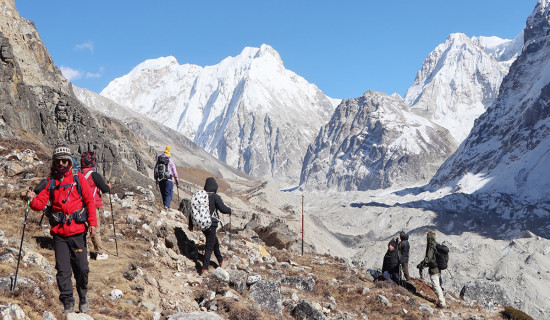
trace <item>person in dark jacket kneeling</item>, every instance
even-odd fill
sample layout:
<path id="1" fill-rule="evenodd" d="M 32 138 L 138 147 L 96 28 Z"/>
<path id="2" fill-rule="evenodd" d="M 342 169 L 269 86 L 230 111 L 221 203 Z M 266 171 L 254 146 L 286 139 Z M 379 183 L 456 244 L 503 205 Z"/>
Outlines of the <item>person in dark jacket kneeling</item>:
<path id="1" fill-rule="evenodd" d="M 231 214 L 232 212 L 230 208 L 225 205 L 221 198 L 217 193 L 218 185 L 216 181 L 212 176 L 206 179 L 204 190 L 208 193 L 210 214 L 212 218 L 212 223 L 210 227 L 203 231 L 206 238 L 206 247 L 203 262 L 202 273 L 207 272 L 211 256 L 213 251 L 220 267 L 223 265 L 223 258 L 220 251 L 219 241 L 216 235 L 216 231 L 218 226 L 218 215 L 214 213 L 217 211 L 227 214 Z"/>
<path id="2" fill-rule="evenodd" d="M 397 283 L 399 280 L 399 258 L 397 248 L 397 241 L 393 238 L 388 244 L 388 249 L 385 255 L 383 261 L 382 273 L 384 280 L 392 280 Z"/>

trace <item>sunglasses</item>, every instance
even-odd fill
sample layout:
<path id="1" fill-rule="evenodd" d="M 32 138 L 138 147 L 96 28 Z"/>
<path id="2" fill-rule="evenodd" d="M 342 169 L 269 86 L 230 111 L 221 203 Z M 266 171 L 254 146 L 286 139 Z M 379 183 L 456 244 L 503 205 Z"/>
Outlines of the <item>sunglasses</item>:
<path id="1" fill-rule="evenodd" d="M 53 163 L 58 164 L 68 164 L 69 160 L 67 159 L 57 159 L 53 161 L 55 162 Z"/>

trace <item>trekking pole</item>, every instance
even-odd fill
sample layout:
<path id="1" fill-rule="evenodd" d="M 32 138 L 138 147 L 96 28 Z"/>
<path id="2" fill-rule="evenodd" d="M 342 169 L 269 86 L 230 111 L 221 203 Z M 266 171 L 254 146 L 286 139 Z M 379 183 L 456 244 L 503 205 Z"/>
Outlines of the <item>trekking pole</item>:
<path id="1" fill-rule="evenodd" d="M 403 272 L 403 265 L 402 267 L 401 263 L 399 263 L 399 285 L 402 286 L 403 286 L 403 277 L 401 277 L 401 272 Z"/>
<path id="2" fill-rule="evenodd" d="M 179 190 L 179 183 L 177 182 L 177 178 L 176 180 L 176 186 L 178 198 L 178 206 L 180 205 L 180 201 Z"/>
<path id="3" fill-rule="evenodd" d="M 16 292 L 15 291 L 17 280 L 19 267 L 21 258 L 22 248 L 24 237 L 25 231 L 28 215 L 29 207 L 30 203 L 30 199 L 27 200 L 27 201 L 25 213 L 24 222 L 20 247 L 18 258 L 18 260 L 16 270 L 14 281 L 12 288 L 12 293 Z M 32 187 L 28 189 L 32 190 Z"/>
<path id="4" fill-rule="evenodd" d="M 231 221 L 232 212 L 230 213 L 230 217 L 229 232 L 230 230 L 229 235 L 229 246 L 231 249 L 231 237 L 232 221 L 231 223 L 232 219 Z"/>
<path id="5" fill-rule="evenodd" d="M 111 190 L 109 190 L 109 195 L 111 211 L 112 221 L 114 235 L 116 250 L 116 255 L 118 258 L 118 248 L 116 232 L 114 218 L 114 213 L 112 203 Z"/>

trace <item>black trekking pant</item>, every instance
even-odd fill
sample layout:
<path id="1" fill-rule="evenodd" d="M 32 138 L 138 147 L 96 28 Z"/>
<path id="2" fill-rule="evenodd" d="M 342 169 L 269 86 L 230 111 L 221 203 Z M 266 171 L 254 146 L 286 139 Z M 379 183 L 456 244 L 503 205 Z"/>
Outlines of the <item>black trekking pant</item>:
<path id="1" fill-rule="evenodd" d="M 212 252 L 213 251 L 219 264 L 222 262 L 223 258 L 220 251 L 219 241 L 216 235 L 217 226 L 212 226 L 202 232 L 206 238 L 206 245 L 203 262 L 203 266 L 202 268 L 207 270 L 209 265 Z"/>
<path id="2" fill-rule="evenodd" d="M 72 273 L 74 273 L 77 292 L 81 300 L 85 299 L 87 294 L 89 267 L 87 258 L 86 233 L 82 233 L 67 237 L 57 235 L 53 235 L 57 274 L 56 275 L 57 282 L 60 293 L 59 300 L 63 303 L 74 303 L 72 279 Z"/>

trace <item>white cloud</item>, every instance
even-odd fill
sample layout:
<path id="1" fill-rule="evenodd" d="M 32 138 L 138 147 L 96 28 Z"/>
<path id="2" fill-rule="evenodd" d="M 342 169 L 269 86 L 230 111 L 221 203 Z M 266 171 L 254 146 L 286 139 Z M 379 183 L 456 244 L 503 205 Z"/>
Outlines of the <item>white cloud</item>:
<path id="1" fill-rule="evenodd" d="M 73 81 L 82 78 L 83 73 L 81 71 L 73 69 L 69 67 L 61 66 L 60 69 L 64 77 L 68 80 L 72 82 Z"/>
<path id="2" fill-rule="evenodd" d="M 101 77 L 104 70 L 104 68 L 102 65 L 99 69 L 99 71 L 95 73 L 90 72 L 86 72 L 85 78 L 99 78 Z"/>
<path id="3" fill-rule="evenodd" d="M 80 50 L 89 50 L 93 55 L 94 49 L 94 44 L 92 41 L 88 41 L 86 42 L 81 44 L 77 44 L 75 47 L 75 49 Z"/>
<path id="4" fill-rule="evenodd" d="M 99 73 L 95 73 L 87 72 L 85 76 L 85 78 L 99 78 L 103 75 L 102 74 L 98 72 Z"/>

